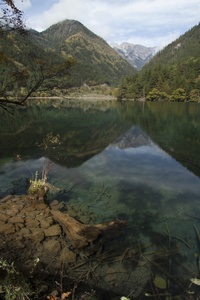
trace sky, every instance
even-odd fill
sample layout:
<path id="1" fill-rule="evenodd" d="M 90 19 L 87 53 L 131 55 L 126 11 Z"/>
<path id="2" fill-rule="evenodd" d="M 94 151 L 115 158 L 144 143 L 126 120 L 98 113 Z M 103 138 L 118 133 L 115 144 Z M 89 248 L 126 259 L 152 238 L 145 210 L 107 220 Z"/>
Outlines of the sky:
<path id="1" fill-rule="evenodd" d="M 110 44 L 115 43 L 119 44 L 123 42 L 142 45 L 148 47 L 157 47 L 162 48 L 196 25 L 200 22 L 200 0 L 22 0 L 14 0 L 15 5 L 20 9 L 24 11 L 24 17 L 27 28 L 32 28 L 40 32 L 46 29 L 50 26 L 56 23 L 67 19 L 72 20 L 76 20 L 80 22 L 85 26 Z"/>

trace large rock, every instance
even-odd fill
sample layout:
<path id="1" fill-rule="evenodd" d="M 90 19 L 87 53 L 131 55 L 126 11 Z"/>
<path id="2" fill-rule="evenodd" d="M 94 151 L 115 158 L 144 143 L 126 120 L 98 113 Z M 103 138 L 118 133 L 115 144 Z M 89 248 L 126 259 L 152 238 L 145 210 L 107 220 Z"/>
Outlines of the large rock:
<path id="1" fill-rule="evenodd" d="M 76 261 L 76 253 L 75 253 L 72 251 L 68 249 L 70 248 L 66 247 L 63 249 L 62 249 L 61 253 L 60 258 L 62 262 L 68 264 L 68 263 L 72 263 Z"/>
<path id="2" fill-rule="evenodd" d="M 11 216 L 6 215 L 2 213 L 0 213 L 0 221 L 7 222 L 10 217 Z"/>
<path id="3" fill-rule="evenodd" d="M 34 229 L 31 235 L 30 236 L 31 239 L 34 240 L 35 243 L 41 243 L 44 239 L 45 236 L 43 230 L 39 228 L 38 229 Z"/>
<path id="4" fill-rule="evenodd" d="M 17 207 L 14 205 L 13 205 L 6 210 L 6 214 L 10 216 L 16 216 L 17 215 L 19 211 L 18 207 Z"/>
<path id="5" fill-rule="evenodd" d="M 46 217 L 42 216 L 43 217 L 39 217 L 38 219 L 40 222 L 40 226 L 42 229 L 46 229 L 50 227 L 53 223 L 53 218 L 49 216 L 50 217 Z"/>
<path id="6" fill-rule="evenodd" d="M 43 246 L 45 250 L 52 254 L 55 254 L 59 252 L 61 248 L 59 241 L 54 239 L 51 239 L 47 241 L 44 241 Z"/>
<path id="7" fill-rule="evenodd" d="M 45 236 L 48 237 L 59 236 L 61 233 L 61 227 L 57 224 L 55 225 L 53 225 L 49 227 L 50 228 L 44 230 Z"/>
<path id="8" fill-rule="evenodd" d="M 108 268 L 107 273 L 106 271 L 105 281 L 109 281 L 108 282 L 116 280 L 117 276 L 116 274 L 116 270 L 112 268 Z"/>
<path id="9" fill-rule="evenodd" d="M 19 230 L 16 234 L 17 238 L 22 240 L 24 238 L 28 238 L 29 237 L 31 233 L 29 229 L 27 228 L 23 228 Z"/>
<path id="10" fill-rule="evenodd" d="M 26 227 L 30 228 L 34 227 L 38 227 L 39 225 L 39 221 L 37 219 L 33 218 L 26 218 Z"/>
<path id="11" fill-rule="evenodd" d="M 7 221 L 10 223 L 14 223 L 12 224 L 17 223 L 24 223 L 24 219 L 23 218 L 19 216 L 14 216 L 16 217 L 12 217 Z"/>
<path id="12" fill-rule="evenodd" d="M 13 224 L 9 223 L 1 225 L 0 229 L 0 233 L 2 233 L 6 235 L 9 234 L 15 233 L 15 228 Z"/>

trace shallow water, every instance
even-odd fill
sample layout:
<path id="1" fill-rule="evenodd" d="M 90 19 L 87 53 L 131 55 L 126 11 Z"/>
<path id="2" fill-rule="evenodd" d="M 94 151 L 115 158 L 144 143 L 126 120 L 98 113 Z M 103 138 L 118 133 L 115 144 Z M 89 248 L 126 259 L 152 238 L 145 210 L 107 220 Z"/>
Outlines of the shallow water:
<path id="1" fill-rule="evenodd" d="M 45 160 L 54 162 L 48 173 L 48 181 L 60 190 L 49 198 L 70 203 L 86 204 L 96 216 L 95 223 L 111 221 L 118 219 L 127 221 L 129 226 L 125 229 L 127 238 L 131 243 L 138 239 L 143 244 L 162 240 L 164 248 L 169 247 L 169 238 L 173 246 L 179 244 L 180 248 L 178 252 L 180 262 L 184 263 L 193 273 L 185 273 L 186 277 L 190 278 L 192 274 L 198 276 L 199 271 L 195 254 L 200 252 L 198 237 L 194 225 L 200 230 L 200 105 L 184 103 L 124 103 L 99 101 L 93 102 L 62 101 L 60 109 L 58 99 L 49 104 L 31 105 L 26 109 L 18 111 L 12 116 L 1 112 L 1 123 L 0 139 L 2 143 L 0 154 L 0 198 L 10 194 L 21 194 L 27 192 L 30 178 L 34 178 L 36 170 L 40 173 Z M 50 131 L 54 135 L 59 134 L 62 144 L 45 152 L 37 146 Z M 16 159 L 19 154 L 21 159 Z"/>

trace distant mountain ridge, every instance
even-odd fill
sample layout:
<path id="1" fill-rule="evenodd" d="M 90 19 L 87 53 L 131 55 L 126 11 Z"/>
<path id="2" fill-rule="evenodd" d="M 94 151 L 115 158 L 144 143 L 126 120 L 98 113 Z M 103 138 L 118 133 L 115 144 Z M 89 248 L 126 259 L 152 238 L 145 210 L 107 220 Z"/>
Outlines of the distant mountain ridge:
<path id="1" fill-rule="evenodd" d="M 146 47 L 141 45 L 128 43 L 126 42 L 124 42 L 120 44 L 120 45 L 116 43 L 112 44 L 111 45 L 114 50 L 115 50 L 125 59 L 134 67 L 138 70 L 140 70 L 145 64 L 151 60 L 156 53 L 157 51 L 157 47 Z"/>
<path id="2" fill-rule="evenodd" d="M 72 71 L 72 76 L 74 79 L 73 85 L 79 86 L 85 82 L 92 84 L 99 84 L 106 83 L 115 85 L 119 83 L 121 77 L 127 75 L 133 75 L 137 71 L 109 45 L 100 37 L 95 34 L 78 21 L 72 20 L 66 20 L 50 26 L 47 30 L 40 33 L 33 30 L 31 30 L 31 41 L 45 50 L 50 50 L 54 52 L 65 59 L 70 56 L 77 59 L 77 64 Z"/>

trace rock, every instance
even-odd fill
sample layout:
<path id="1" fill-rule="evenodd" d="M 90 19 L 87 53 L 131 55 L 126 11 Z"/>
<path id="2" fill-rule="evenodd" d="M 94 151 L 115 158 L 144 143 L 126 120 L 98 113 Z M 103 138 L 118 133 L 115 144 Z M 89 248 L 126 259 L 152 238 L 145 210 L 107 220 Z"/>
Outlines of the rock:
<path id="1" fill-rule="evenodd" d="M 15 230 L 18 231 L 25 226 L 24 225 L 23 223 L 16 223 L 14 224 L 15 226 Z"/>
<path id="2" fill-rule="evenodd" d="M 38 287 L 38 294 L 42 294 L 48 291 L 48 286 L 46 285 L 42 285 Z"/>
<path id="3" fill-rule="evenodd" d="M 96 214 L 93 213 L 89 215 L 92 221 L 94 222 L 95 221 L 97 217 Z"/>
<path id="4" fill-rule="evenodd" d="M 9 195 L 7 196 L 0 201 L 1 203 L 6 202 L 14 197 L 11 195 Z"/>
<path id="5" fill-rule="evenodd" d="M 10 216 L 0 213 L 0 221 L 6 222 L 10 217 Z"/>
<path id="6" fill-rule="evenodd" d="M 75 203 L 72 205 L 74 211 L 76 212 L 80 211 L 80 209 L 79 204 Z"/>
<path id="7" fill-rule="evenodd" d="M 21 235 L 21 236 L 26 238 L 27 237 L 30 235 L 30 230 L 27 228 L 23 228 L 17 232 L 17 235 Z"/>
<path id="8" fill-rule="evenodd" d="M 91 219 L 90 220 L 90 216 L 82 216 L 82 218 L 81 216 L 79 220 L 83 223 L 86 224 L 89 224 Z"/>
<path id="9" fill-rule="evenodd" d="M 27 217 L 35 217 L 37 212 L 36 212 L 34 208 L 30 209 L 32 208 L 26 208 L 20 213 L 24 212 L 22 213 Z"/>
<path id="10" fill-rule="evenodd" d="M 160 289 L 166 289 L 166 282 L 163 278 L 159 277 L 155 277 L 154 281 L 153 281 L 155 286 Z"/>
<path id="11" fill-rule="evenodd" d="M 59 201 L 57 200 L 53 200 L 55 201 L 52 201 L 50 205 L 51 207 L 59 205 Z"/>
<path id="12" fill-rule="evenodd" d="M 42 210 L 46 209 L 49 207 L 44 203 L 38 203 L 40 204 L 36 204 L 34 207 L 35 209 L 39 211 Z"/>
<path id="13" fill-rule="evenodd" d="M 53 211 L 54 210 L 60 210 L 60 206 L 58 205 L 53 206 L 51 207 Z"/>
<path id="14" fill-rule="evenodd" d="M 13 217 L 12 217 L 7 221 L 10 223 L 23 223 L 24 221 L 25 220 L 21 217 L 17 216 Z"/>
<path id="15" fill-rule="evenodd" d="M 18 215 L 16 214 L 20 211 L 19 210 L 16 206 L 13 205 L 11 208 L 10 206 L 8 210 L 7 208 L 6 214 L 7 212 L 7 215 L 12 216 Z"/>
<path id="16" fill-rule="evenodd" d="M 0 222 L 0 229 L 1 227 L 2 226 L 6 223 L 1 221 Z"/>
<path id="17" fill-rule="evenodd" d="M 61 253 L 60 258 L 63 263 L 71 263 L 76 261 L 76 253 L 75 253 L 72 251 L 67 248 L 69 247 L 64 247 L 66 248 L 62 249 Z"/>
<path id="18" fill-rule="evenodd" d="M 77 214 L 74 210 L 70 209 L 69 208 L 68 213 L 71 217 L 76 218 L 77 216 Z"/>
<path id="19" fill-rule="evenodd" d="M 53 219 L 50 217 L 46 218 L 42 217 L 44 218 L 39 218 L 40 223 L 40 227 L 43 229 L 48 229 L 46 228 L 50 227 L 53 222 Z"/>
<path id="20" fill-rule="evenodd" d="M 0 233 L 9 234 L 15 233 L 15 228 L 13 224 L 9 223 L 5 224 L 3 224 L 0 228 Z"/>
<path id="21" fill-rule="evenodd" d="M 59 205 L 59 209 L 62 210 L 66 209 L 65 208 L 65 204 L 64 203 L 60 203 Z"/>
<path id="22" fill-rule="evenodd" d="M 39 229 L 35 229 L 30 236 L 31 239 L 34 240 L 35 243 L 42 243 L 40 242 L 44 240 L 44 234 L 43 230 Z"/>
<path id="23" fill-rule="evenodd" d="M 89 212 L 89 210 L 88 205 L 84 204 L 82 204 L 81 206 L 80 204 L 80 209 L 83 213 L 87 215 Z"/>
<path id="24" fill-rule="evenodd" d="M 54 290 L 51 292 L 51 296 L 55 297 L 54 298 L 58 297 L 59 293 L 57 290 Z"/>
<path id="25" fill-rule="evenodd" d="M 108 282 L 116 280 L 117 275 L 116 274 L 116 270 L 112 268 L 108 268 L 107 273 L 106 271 L 105 281 L 110 281 Z"/>
<path id="26" fill-rule="evenodd" d="M 61 227 L 57 224 L 55 225 L 53 225 L 49 227 L 50 228 L 44 230 L 45 236 L 48 237 L 57 236 L 61 234 Z"/>
<path id="27" fill-rule="evenodd" d="M 39 221 L 37 219 L 31 218 L 27 218 L 26 221 L 26 226 L 31 228 L 32 227 L 38 227 L 39 225 Z"/>
<path id="28" fill-rule="evenodd" d="M 59 252 L 61 248 L 59 241 L 54 239 L 51 239 L 47 241 L 44 241 L 43 246 L 45 250 L 51 253 L 55 254 Z"/>

